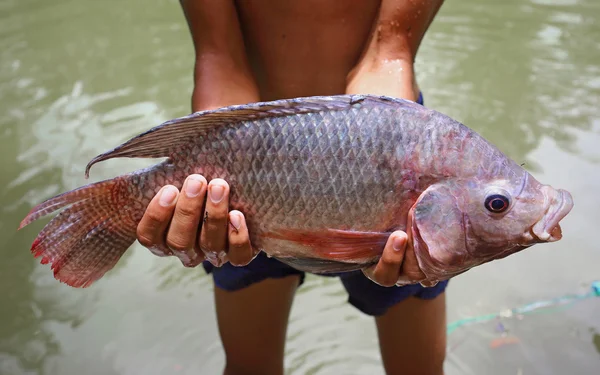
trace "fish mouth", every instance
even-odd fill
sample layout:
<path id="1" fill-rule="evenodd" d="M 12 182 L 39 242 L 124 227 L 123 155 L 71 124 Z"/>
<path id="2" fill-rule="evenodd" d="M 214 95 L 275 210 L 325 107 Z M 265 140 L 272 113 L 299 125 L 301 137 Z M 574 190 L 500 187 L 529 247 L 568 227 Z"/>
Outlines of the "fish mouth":
<path id="1" fill-rule="evenodd" d="M 561 189 L 557 190 L 547 187 L 543 187 L 542 189 L 546 188 L 547 192 L 546 196 L 550 198 L 548 206 L 543 216 L 531 229 L 531 233 L 541 242 L 554 242 L 560 240 L 562 237 L 562 231 L 559 222 L 570 212 L 574 205 L 572 197 L 570 193 Z"/>

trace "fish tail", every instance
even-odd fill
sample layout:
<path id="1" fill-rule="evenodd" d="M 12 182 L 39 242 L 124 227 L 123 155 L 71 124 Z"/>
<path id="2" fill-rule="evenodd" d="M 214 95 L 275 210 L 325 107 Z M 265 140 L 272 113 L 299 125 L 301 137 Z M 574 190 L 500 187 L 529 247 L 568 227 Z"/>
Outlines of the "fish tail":
<path id="1" fill-rule="evenodd" d="M 56 279 L 73 287 L 87 287 L 100 278 L 113 267 L 135 240 L 137 223 L 141 216 L 139 212 L 144 206 L 135 198 L 127 187 L 131 182 L 131 176 L 122 176 L 87 185 L 51 198 L 33 208 L 20 224 L 19 229 L 42 217 L 60 209 L 65 208 L 44 227 L 32 244 L 31 251 L 36 258 L 41 257 L 41 264 L 50 263 Z"/>

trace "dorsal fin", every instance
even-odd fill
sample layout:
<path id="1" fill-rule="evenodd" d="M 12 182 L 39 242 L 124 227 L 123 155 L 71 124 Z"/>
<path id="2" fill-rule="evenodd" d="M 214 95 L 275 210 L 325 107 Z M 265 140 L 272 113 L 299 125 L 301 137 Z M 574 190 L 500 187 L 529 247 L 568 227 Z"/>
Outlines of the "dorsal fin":
<path id="1" fill-rule="evenodd" d="M 413 102 L 382 96 L 358 95 L 339 95 L 337 96 L 319 96 L 290 99 L 231 106 L 207 111 L 202 111 L 168 121 L 137 136 L 111 150 L 96 157 L 89 162 L 86 168 L 85 175 L 88 179 L 90 167 L 98 162 L 118 157 L 145 158 L 154 158 L 167 157 L 202 133 L 217 126 L 269 117 L 277 117 L 318 112 L 326 110 L 342 110 L 366 101 L 372 104 L 405 104 Z"/>

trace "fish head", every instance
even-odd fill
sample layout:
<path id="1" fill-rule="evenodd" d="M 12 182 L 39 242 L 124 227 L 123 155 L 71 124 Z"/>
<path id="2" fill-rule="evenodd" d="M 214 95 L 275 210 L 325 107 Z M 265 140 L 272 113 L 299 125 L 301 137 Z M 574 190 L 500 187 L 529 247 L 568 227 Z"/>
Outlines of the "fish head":
<path id="1" fill-rule="evenodd" d="M 435 282 L 448 279 L 481 264 L 508 256 L 538 243 L 558 241 L 562 236 L 561 228 L 559 223 L 573 208 L 573 199 L 567 191 L 543 185 L 524 170 L 519 179 L 457 179 L 434 184 L 424 191 L 414 205 L 409 215 L 409 227 L 413 240 L 413 247 L 421 270 L 430 282 Z"/>

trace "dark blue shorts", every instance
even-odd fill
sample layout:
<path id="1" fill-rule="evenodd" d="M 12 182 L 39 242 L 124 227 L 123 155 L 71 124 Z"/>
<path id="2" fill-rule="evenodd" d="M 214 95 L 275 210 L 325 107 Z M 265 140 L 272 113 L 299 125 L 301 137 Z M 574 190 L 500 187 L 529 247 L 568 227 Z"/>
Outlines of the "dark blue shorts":
<path id="1" fill-rule="evenodd" d="M 418 284 L 399 287 L 383 287 L 370 280 L 360 271 L 354 271 L 334 275 L 333 277 L 339 277 L 349 296 L 348 302 L 367 315 L 376 316 L 383 315 L 387 309 L 411 296 L 423 299 L 433 299 L 446 290 L 448 281 L 440 282 L 434 287 L 426 288 Z M 265 253 L 261 253 L 245 267 L 237 267 L 227 263 L 221 267 L 215 267 L 206 260 L 203 265 L 207 273 L 212 273 L 215 285 L 220 288 L 229 291 L 239 290 L 269 278 L 281 278 L 292 275 L 300 275 L 300 286 L 304 281 L 305 273 L 283 263 L 273 258 L 268 258 Z M 423 98 L 420 93 L 418 103 L 423 104 Z"/>

